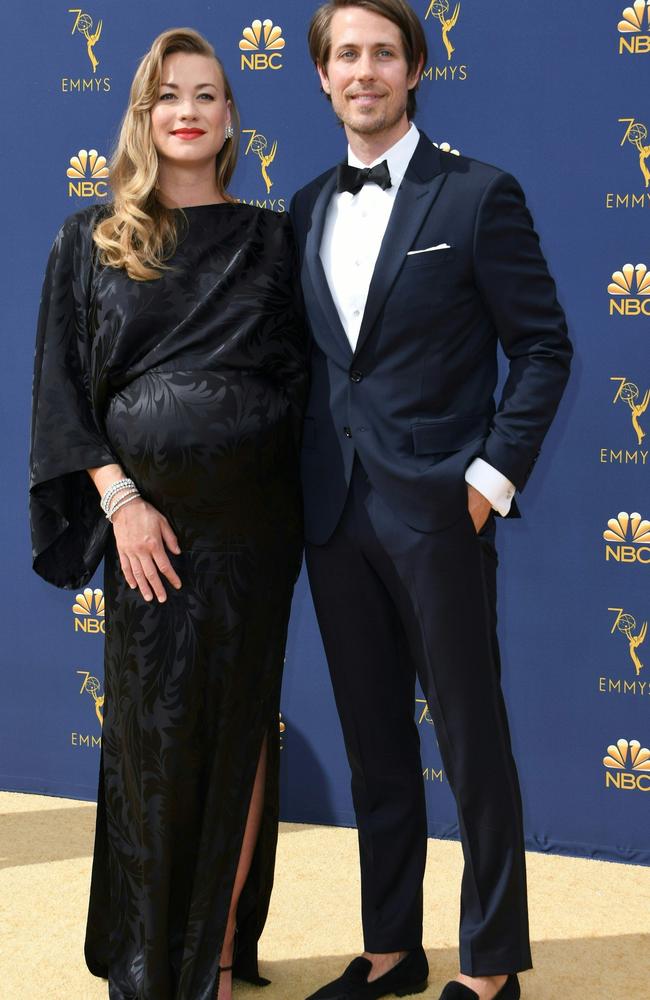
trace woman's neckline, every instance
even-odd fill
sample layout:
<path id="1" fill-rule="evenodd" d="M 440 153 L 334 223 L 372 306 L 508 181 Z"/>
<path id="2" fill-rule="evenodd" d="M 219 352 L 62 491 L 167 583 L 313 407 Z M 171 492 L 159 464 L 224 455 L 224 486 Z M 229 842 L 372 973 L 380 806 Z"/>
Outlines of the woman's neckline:
<path id="1" fill-rule="evenodd" d="M 194 209 L 216 208 L 229 207 L 235 207 L 235 203 L 225 201 L 223 202 L 205 203 L 197 205 L 183 206 L 178 206 L 174 207 L 173 211 L 188 211 Z"/>

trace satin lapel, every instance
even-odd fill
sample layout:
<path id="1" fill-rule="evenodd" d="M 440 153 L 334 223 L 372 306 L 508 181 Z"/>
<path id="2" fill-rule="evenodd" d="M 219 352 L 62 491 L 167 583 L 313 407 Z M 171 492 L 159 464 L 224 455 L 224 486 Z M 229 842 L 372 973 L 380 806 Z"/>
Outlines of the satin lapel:
<path id="1" fill-rule="evenodd" d="M 306 239 L 304 265 L 307 271 L 313 292 L 324 316 L 327 328 L 338 345 L 344 348 L 347 356 L 351 356 L 351 347 L 332 297 L 320 256 L 320 249 L 328 205 L 336 189 L 336 171 L 334 170 L 323 186 L 314 204 L 311 219 L 311 225 Z M 318 339 L 319 326 L 313 323 L 314 335 Z M 328 346 L 323 344 L 324 349 Z"/>
<path id="2" fill-rule="evenodd" d="M 359 353 L 380 312 L 403 265 L 407 252 L 411 247 L 445 180 L 446 174 L 440 172 L 439 152 L 423 134 L 398 192 L 382 243 L 370 286 L 365 311 L 355 352 L 355 356 Z"/>

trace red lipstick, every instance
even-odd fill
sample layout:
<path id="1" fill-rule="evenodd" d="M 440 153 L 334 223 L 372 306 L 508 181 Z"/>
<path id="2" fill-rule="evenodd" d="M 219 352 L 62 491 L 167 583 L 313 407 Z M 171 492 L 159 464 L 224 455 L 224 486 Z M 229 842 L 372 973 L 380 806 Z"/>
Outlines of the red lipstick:
<path id="1" fill-rule="evenodd" d="M 204 130 L 197 128 L 182 128 L 171 132 L 171 134 L 179 138 L 186 140 L 196 139 L 205 134 Z"/>

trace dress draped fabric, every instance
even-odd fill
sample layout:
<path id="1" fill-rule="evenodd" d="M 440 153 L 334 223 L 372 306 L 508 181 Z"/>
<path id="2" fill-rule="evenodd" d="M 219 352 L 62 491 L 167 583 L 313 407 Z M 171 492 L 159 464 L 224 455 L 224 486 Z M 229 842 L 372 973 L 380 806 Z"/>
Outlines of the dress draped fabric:
<path id="1" fill-rule="evenodd" d="M 110 1000 L 213 1000 L 220 953 L 259 754 L 267 738 L 268 762 L 262 829 L 237 914 L 235 975 L 258 983 L 257 942 L 265 922 L 272 883 L 278 820 L 279 696 L 290 601 L 303 550 L 297 452 L 305 387 L 305 352 L 289 223 L 287 218 L 244 205 L 222 204 L 178 210 L 179 244 L 160 279 L 142 282 L 98 263 L 91 235 L 102 209 L 95 206 L 67 219 L 50 254 L 42 298 L 36 355 L 31 475 L 31 515 L 34 567 L 42 577 L 61 587 L 82 588 L 105 556 L 105 707 L 95 850 L 85 952 L 89 970 L 108 979 Z M 181 555 L 169 555 L 183 585 L 179 592 L 167 585 L 167 603 L 147 602 L 124 582 L 111 532 L 86 469 L 118 462 L 145 498 L 167 517 L 178 537 Z"/>

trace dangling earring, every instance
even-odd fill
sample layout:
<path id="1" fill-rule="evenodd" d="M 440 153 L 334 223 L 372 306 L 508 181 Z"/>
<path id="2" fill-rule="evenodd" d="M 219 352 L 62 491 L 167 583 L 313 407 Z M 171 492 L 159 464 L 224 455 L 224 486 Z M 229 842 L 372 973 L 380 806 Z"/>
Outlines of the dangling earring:
<path id="1" fill-rule="evenodd" d="M 234 135 L 234 130 L 231 123 L 227 123 L 225 130 L 225 141 L 233 139 Z"/>

